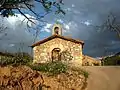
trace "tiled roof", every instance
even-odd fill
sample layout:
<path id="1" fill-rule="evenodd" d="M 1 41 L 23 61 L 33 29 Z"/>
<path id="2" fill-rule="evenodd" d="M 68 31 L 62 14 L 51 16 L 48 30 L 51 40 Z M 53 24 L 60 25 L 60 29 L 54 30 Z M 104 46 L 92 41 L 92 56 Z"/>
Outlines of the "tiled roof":
<path id="1" fill-rule="evenodd" d="M 42 40 L 38 42 L 33 44 L 31 47 L 33 47 L 41 44 L 55 38 L 59 38 L 69 41 L 80 44 L 84 45 L 84 42 L 83 41 L 70 38 L 59 35 L 53 35 L 49 37 Z"/>

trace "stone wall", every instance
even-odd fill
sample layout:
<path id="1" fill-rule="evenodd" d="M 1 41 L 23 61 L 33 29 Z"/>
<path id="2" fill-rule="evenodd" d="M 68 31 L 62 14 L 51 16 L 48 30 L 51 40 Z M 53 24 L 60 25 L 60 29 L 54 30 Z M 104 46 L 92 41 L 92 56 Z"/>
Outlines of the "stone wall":
<path id="1" fill-rule="evenodd" d="M 83 60 L 82 65 L 85 66 L 101 66 L 101 61 L 100 60 L 96 60 L 96 59 L 86 55 L 83 55 L 83 59 L 82 62 Z"/>
<path id="2" fill-rule="evenodd" d="M 70 55 L 71 53 L 72 60 L 68 62 L 70 63 L 74 63 L 73 62 L 81 65 L 82 63 L 82 45 L 69 41 L 58 38 L 54 38 L 54 39 L 48 41 L 42 44 L 41 44 L 38 46 L 33 47 L 34 60 L 32 61 L 35 63 L 44 63 L 48 61 L 51 61 L 52 60 L 51 55 L 52 57 L 52 50 L 55 48 L 59 48 L 61 49 L 60 53 L 65 52 L 63 51 L 68 51 L 69 53 Z"/>

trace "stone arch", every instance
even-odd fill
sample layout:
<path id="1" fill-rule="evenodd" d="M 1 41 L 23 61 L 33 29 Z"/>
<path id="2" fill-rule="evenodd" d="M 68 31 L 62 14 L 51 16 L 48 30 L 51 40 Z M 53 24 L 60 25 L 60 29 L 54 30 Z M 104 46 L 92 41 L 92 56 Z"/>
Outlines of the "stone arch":
<path id="1" fill-rule="evenodd" d="M 51 53 L 53 49 L 56 48 L 60 48 L 62 52 L 64 48 L 65 47 L 61 44 L 54 44 L 53 46 L 52 44 L 50 48 L 49 46 L 49 50 Z"/>
<path id="2" fill-rule="evenodd" d="M 54 24 L 52 30 L 52 35 L 56 34 L 61 35 L 62 35 L 62 28 L 60 24 Z M 54 30 L 57 29 L 56 31 Z"/>
<path id="3" fill-rule="evenodd" d="M 52 62 L 61 60 L 60 55 L 60 53 L 61 49 L 59 48 L 54 48 L 51 53 L 52 53 L 51 56 L 52 54 L 51 58 L 52 56 Z"/>
<path id="4" fill-rule="evenodd" d="M 55 44 L 51 45 L 48 49 L 49 49 L 50 60 L 52 61 L 52 50 L 55 48 L 60 48 L 60 53 L 64 50 L 64 46 L 61 44 Z"/>

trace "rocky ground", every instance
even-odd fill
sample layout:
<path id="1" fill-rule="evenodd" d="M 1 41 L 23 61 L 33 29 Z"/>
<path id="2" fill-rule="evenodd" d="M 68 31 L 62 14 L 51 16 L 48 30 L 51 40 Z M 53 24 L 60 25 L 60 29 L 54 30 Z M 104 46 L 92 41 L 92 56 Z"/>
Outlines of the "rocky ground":
<path id="1" fill-rule="evenodd" d="M 87 78 L 82 74 L 79 73 L 79 71 L 71 69 L 69 69 L 66 73 L 62 73 L 58 75 L 52 76 L 48 76 L 50 75 L 46 73 L 40 72 L 33 70 L 30 68 L 26 66 L 22 66 L 14 67 L 10 66 L 8 67 L 0 67 L 0 90 L 85 90 L 85 89 L 87 85 L 87 81 L 86 83 Z"/>
<path id="2" fill-rule="evenodd" d="M 66 73 L 62 73 L 58 75 L 54 76 L 50 76 L 50 75 L 46 73 L 40 72 L 33 70 L 30 68 L 26 66 L 13 67 L 9 66 L 10 67 L 0 67 L 0 90 L 120 90 L 120 67 L 110 66 L 87 66 L 79 67 L 81 68 L 88 71 L 89 72 L 89 76 L 88 79 L 85 78 L 85 75 L 81 74 L 79 74 L 79 68 L 73 70 L 74 69 L 69 69 Z M 85 81 L 87 80 L 87 82 Z"/>

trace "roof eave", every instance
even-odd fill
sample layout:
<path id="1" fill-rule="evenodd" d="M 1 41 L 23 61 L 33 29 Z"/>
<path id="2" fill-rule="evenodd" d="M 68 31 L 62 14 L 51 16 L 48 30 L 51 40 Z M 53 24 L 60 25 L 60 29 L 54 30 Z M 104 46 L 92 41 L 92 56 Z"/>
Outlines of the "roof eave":
<path id="1" fill-rule="evenodd" d="M 47 38 L 41 41 L 40 41 L 30 46 L 30 47 L 32 47 L 32 48 L 39 45 L 39 44 L 41 44 L 56 37 L 56 38 L 62 38 L 62 39 L 70 40 L 71 42 L 75 42 L 75 43 L 82 44 L 82 47 L 84 45 L 84 41 L 78 41 L 79 40 L 71 39 L 71 38 L 66 38 L 66 37 L 63 37 L 59 35 L 54 35 Z M 71 40 L 70 39 L 71 39 Z"/>

